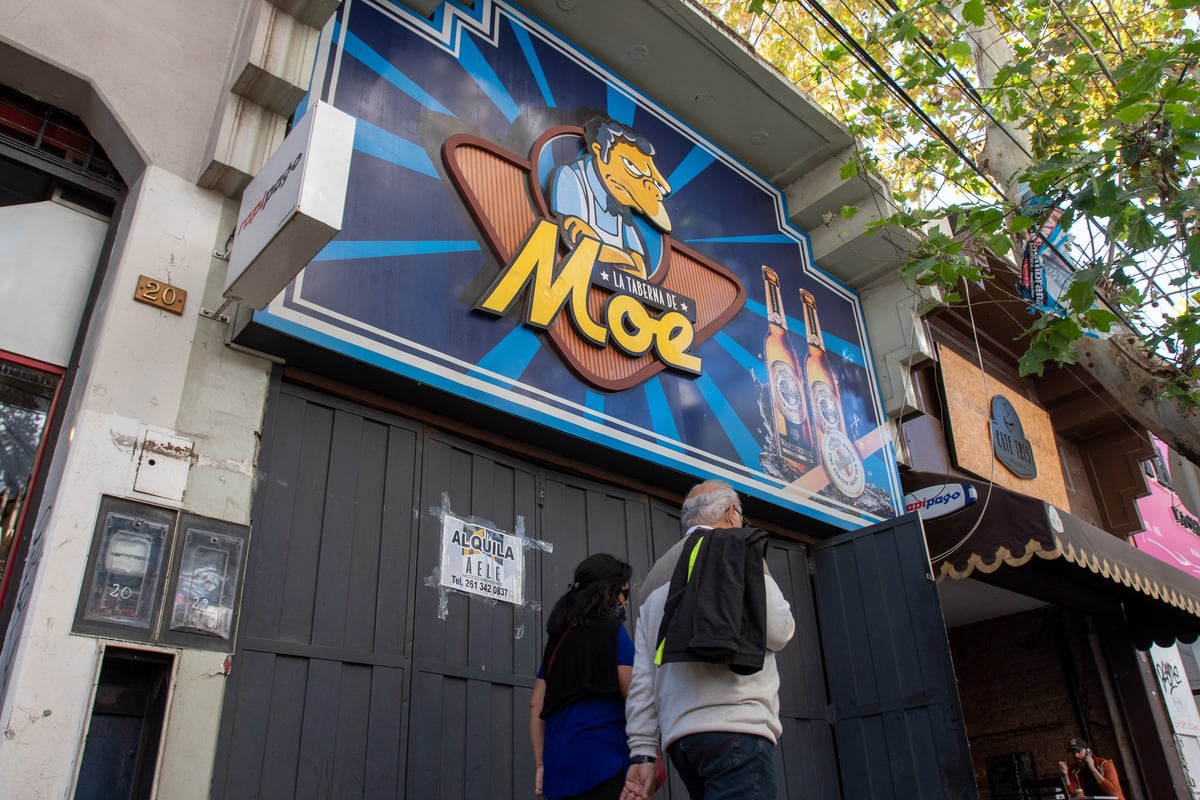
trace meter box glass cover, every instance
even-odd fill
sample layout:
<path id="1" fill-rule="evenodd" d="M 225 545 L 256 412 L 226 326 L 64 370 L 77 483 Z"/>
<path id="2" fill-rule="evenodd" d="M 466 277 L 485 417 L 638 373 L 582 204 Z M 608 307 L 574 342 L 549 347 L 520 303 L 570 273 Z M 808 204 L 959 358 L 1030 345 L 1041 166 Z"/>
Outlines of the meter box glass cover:
<path id="1" fill-rule="evenodd" d="M 229 640 L 232 630 L 244 541 L 243 537 L 188 527 L 184 536 L 183 549 L 170 620 L 170 630 L 204 634 Z"/>
<path id="2" fill-rule="evenodd" d="M 102 512 L 103 526 L 97 554 L 92 571 L 86 607 L 83 616 L 87 620 L 147 629 L 151 626 L 157 606 L 160 574 L 166 542 L 171 528 L 169 522 L 138 513 L 114 509 Z"/>

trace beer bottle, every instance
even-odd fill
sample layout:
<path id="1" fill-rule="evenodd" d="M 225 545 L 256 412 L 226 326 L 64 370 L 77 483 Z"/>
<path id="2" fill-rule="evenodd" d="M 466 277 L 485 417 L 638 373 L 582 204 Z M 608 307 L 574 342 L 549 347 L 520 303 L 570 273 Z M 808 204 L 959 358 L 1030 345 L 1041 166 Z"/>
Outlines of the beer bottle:
<path id="1" fill-rule="evenodd" d="M 816 464 L 816 454 L 812 434 L 812 425 L 803 388 L 801 365 L 791 341 L 777 274 L 770 267 L 762 265 L 768 320 L 768 331 L 763 342 L 763 359 L 767 369 L 774 429 L 772 444 L 777 455 L 801 474 L 809 470 Z"/>
<path id="2" fill-rule="evenodd" d="M 800 294 L 804 306 L 806 333 L 808 345 L 803 371 L 816 431 L 817 451 L 831 483 L 843 494 L 852 498 L 861 496 L 865 488 L 865 473 L 861 457 L 847 434 L 838 381 L 830 368 L 814 297 L 807 290 L 801 290 Z"/>

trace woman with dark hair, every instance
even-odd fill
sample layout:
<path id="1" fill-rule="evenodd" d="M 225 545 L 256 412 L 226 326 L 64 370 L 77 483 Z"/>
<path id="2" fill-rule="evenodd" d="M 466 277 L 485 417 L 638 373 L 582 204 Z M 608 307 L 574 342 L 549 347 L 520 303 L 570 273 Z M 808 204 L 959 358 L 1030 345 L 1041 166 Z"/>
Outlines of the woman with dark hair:
<path id="1" fill-rule="evenodd" d="M 632 566 L 604 553 L 585 558 L 575 569 L 573 581 L 551 611 L 547 625 L 547 641 L 530 702 L 530 733 L 535 758 L 537 794 L 553 800 L 616 800 L 621 794 L 629 757 L 625 731 L 624 700 L 631 676 L 635 646 L 624 626 Z"/>

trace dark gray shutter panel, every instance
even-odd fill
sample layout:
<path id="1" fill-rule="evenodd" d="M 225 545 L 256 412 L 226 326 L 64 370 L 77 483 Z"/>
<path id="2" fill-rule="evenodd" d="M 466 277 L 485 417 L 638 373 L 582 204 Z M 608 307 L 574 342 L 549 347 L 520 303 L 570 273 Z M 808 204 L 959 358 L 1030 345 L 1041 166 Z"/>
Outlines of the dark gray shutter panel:
<path id="1" fill-rule="evenodd" d="M 929 578 L 929 559 L 919 518 L 915 514 L 826 541 L 812 548 L 817 564 L 814 581 L 830 696 L 836 719 L 838 759 L 845 797 L 857 800 L 954 800 L 978 797 L 936 585 Z"/>

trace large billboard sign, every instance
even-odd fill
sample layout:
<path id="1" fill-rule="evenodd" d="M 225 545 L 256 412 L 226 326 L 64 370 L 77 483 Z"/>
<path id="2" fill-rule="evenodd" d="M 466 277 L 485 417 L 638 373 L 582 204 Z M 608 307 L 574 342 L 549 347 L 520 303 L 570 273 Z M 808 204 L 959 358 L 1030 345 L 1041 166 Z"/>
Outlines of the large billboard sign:
<path id="1" fill-rule="evenodd" d="M 313 92 L 357 119 L 343 230 L 263 312 L 255 312 L 254 322 L 582 439 L 686 473 L 727 479 L 743 491 L 848 530 L 895 515 L 900 503 L 895 461 L 878 398 L 858 296 L 812 264 L 807 236 L 789 225 L 781 192 L 544 26 L 504 3 L 478 0 L 470 10 L 447 3 L 429 20 L 390 0 L 345 0 L 326 35 Z"/>

